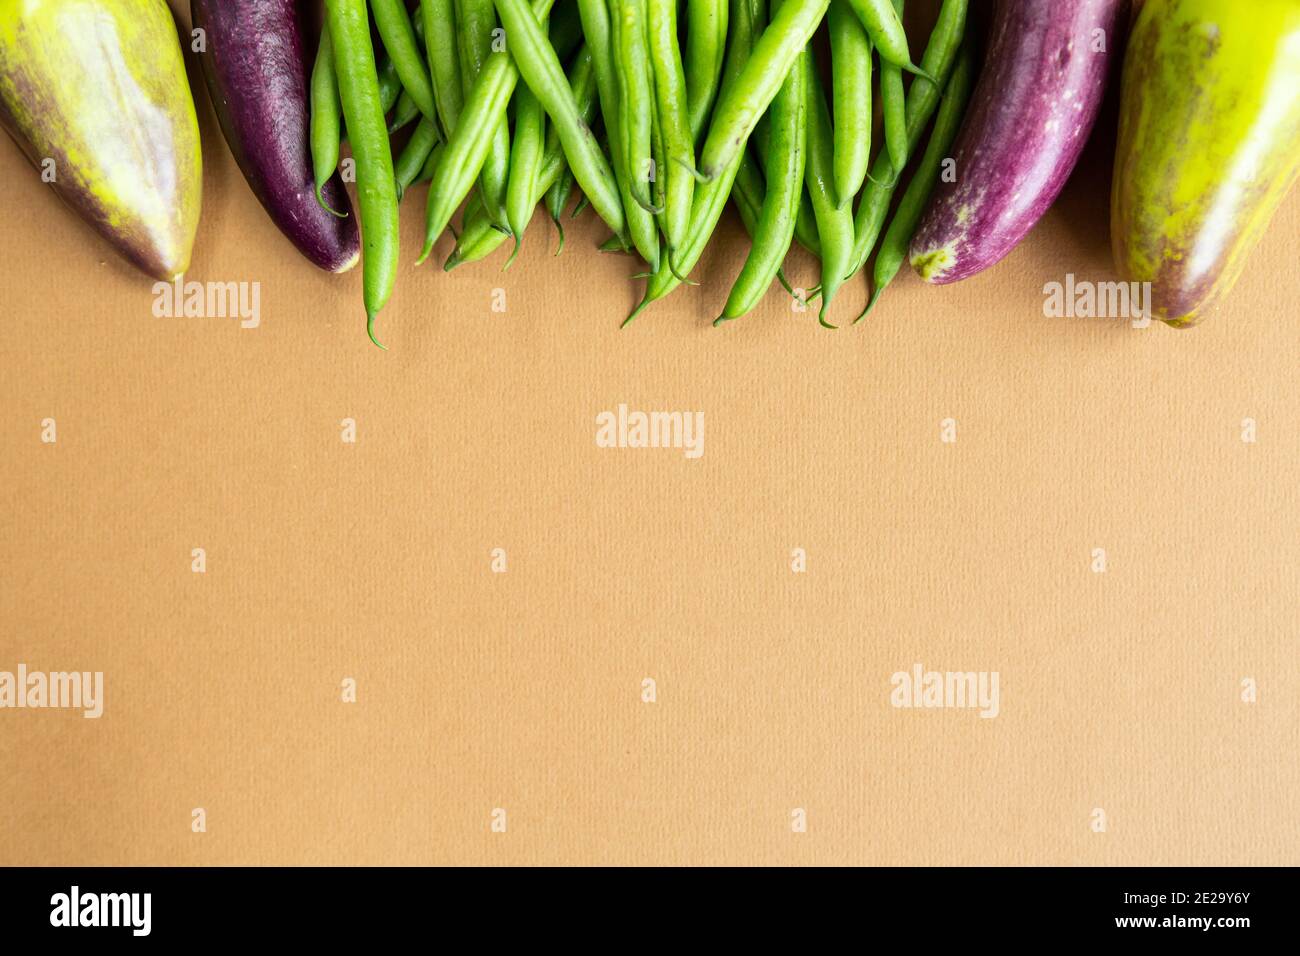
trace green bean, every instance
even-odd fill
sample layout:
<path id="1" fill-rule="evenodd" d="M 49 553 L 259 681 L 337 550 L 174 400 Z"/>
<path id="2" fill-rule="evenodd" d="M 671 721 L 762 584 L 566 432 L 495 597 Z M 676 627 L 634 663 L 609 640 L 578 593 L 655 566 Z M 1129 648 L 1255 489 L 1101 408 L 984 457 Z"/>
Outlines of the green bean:
<path id="1" fill-rule="evenodd" d="M 881 91 L 886 151 L 892 167 L 894 177 L 901 175 L 907 164 L 909 149 L 906 116 L 906 99 L 901 70 L 892 64 L 886 63 L 881 66 Z"/>
<path id="2" fill-rule="evenodd" d="M 661 225 L 671 254 L 684 240 L 690 221 L 694 181 L 694 147 L 688 111 L 686 79 L 677 40 L 677 0 L 648 0 L 646 9 L 649 48 L 655 98 L 655 118 L 662 149 L 662 158 L 656 170 L 664 195 Z"/>
<path id="3" fill-rule="evenodd" d="M 421 173 L 440 138 L 436 124 L 427 119 L 422 119 L 399 155 L 394 168 L 399 203 L 405 192 Z"/>
<path id="4" fill-rule="evenodd" d="M 455 0 L 463 91 L 467 98 L 485 64 L 492 59 L 494 51 L 494 31 L 497 26 L 497 19 L 492 0 Z M 503 113 L 491 134 L 491 143 L 478 177 L 485 204 L 495 224 L 504 230 L 509 228 L 505 207 L 511 147 L 507 117 Z"/>
<path id="5" fill-rule="evenodd" d="M 322 190 L 326 182 L 334 176 L 339 164 L 340 152 L 341 108 L 332 46 L 327 23 L 322 27 L 317 57 L 311 74 L 310 97 L 310 145 L 313 163 L 316 199 L 321 206 L 336 215 L 344 215 L 329 207 L 323 198 Z"/>
<path id="6" fill-rule="evenodd" d="M 519 78 L 513 57 L 503 52 L 488 57 L 464 102 L 461 116 L 444 149 L 430 188 L 426 222 L 426 238 L 419 262 L 423 262 L 478 177 L 493 141 L 493 134 L 498 124 L 505 119 L 508 104 Z M 538 18 L 549 15 L 553 0 L 534 0 L 533 12 Z"/>
<path id="7" fill-rule="evenodd" d="M 560 175 L 547 191 L 546 196 L 546 203 L 549 214 L 558 232 L 558 243 L 555 255 L 559 256 L 564 247 L 565 239 L 565 234 L 562 222 L 562 216 L 576 183 L 571 171 L 566 164 Z"/>
<path id="8" fill-rule="evenodd" d="M 481 194 L 474 192 L 466 204 L 464 217 L 455 248 L 444 264 L 444 271 L 449 271 L 466 262 L 478 261 L 493 252 L 506 238 L 505 234 L 493 226 L 482 202 Z"/>
<path id="9" fill-rule="evenodd" d="M 403 91 L 396 67 L 391 58 L 385 54 L 378 59 L 378 74 L 381 96 L 381 106 L 386 114 L 393 108 Z"/>
<path id="10" fill-rule="evenodd" d="M 805 180 L 810 194 L 823 254 L 821 276 L 822 304 L 818 317 L 822 327 L 835 328 L 826 318 L 836 291 L 848 274 L 853 255 L 854 235 L 852 208 L 850 204 L 836 205 L 833 186 L 834 168 L 833 136 L 827 103 L 810 54 L 803 52 L 799 62 L 805 74 L 805 95 L 807 99 L 807 153 Z"/>
<path id="11" fill-rule="evenodd" d="M 752 239 L 757 230 L 765 195 L 766 188 L 756 164 L 746 151 L 742 156 L 732 188 L 731 197 L 746 231 Z"/>
<path id="12" fill-rule="evenodd" d="M 423 0 L 421 7 L 421 19 L 424 25 L 427 57 L 431 75 L 434 100 L 445 141 L 449 138 L 458 121 L 463 104 L 463 93 L 457 39 L 457 30 L 453 0 Z"/>
<path id="13" fill-rule="evenodd" d="M 381 107 L 386 115 L 392 110 L 404 91 L 391 58 L 380 50 L 376 50 Z M 346 124 L 340 123 L 340 142 L 347 142 Z M 406 103 L 411 106 L 410 120 L 418 116 L 418 111 L 408 97 Z"/>
<path id="14" fill-rule="evenodd" d="M 717 95 L 724 61 L 728 23 L 728 6 L 726 0 L 686 0 L 687 17 L 685 71 L 689 121 L 693 143 L 698 145 L 706 128 L 712 107 Z"/>
<path id="15" fill-rule="evenodd" d="M 517 257 L 523 237 L 536 205 L 535 197 L 538 172 L 544 149 L 545 131 L 545 114 L 539 101 L 524 83 L 517 87 L 515 95 L 515 126 L 512 144 L 506 206 L 507 221 L 514 239 L 514 248 L 506 267 Z"/>
<path id="16" fill-rule="evenodd" d="M 385 49 L 393 62 L 403 87 L 409 94 L 424 117 L 436 123 L 433 91 L 424 56 L 419 47 L 411 20 L 403 0 L 369 0 L 369 5 Z"/>
<path id="17" fill-rule="evenodd" d="M 541 103 L 556 128 L 566 156 L 578 183 L 590 200 L 597 213 L 618 236 L 626 235 L 626 220 L 614 174 L 589 127 L 585 122 L 558 59 L 525 0 L 495 0 L 499 15 L 510 39 L 511 54 L 521 74 Z"/>
<path id="18" fill-rule="evenodd" d="M 622 125 L 620 116 L 622 108 L 620 93 L 622 80 L 616 67 L 617 23 L 613 1 L 608 6 L 605 0 L 577 0 L 583 35 L 592 57 L 601 109 L 608 137 L 611 161 L 617 180 L 631 241 L 653 272 L 659 266 L 659 235 L 653 217 L 633 198 L 629 164 L 624 154 Z"/>
<path id="19" fill-rule="evenodd" d="M 910 242 L 940 175 L 942 164 L 960 129 L 973 82 L 973 57 L 970 44 L 964 42 L 946 86 L 927 147 L 900 202 L 876 256 L 872 297 L 858 320 L 870 313 L 907 258 Z"/>
<path id="20" fill-rule="evenodd" d="M 687 274 L 696 264 L 715 228 L 725 206 L 745 154 L 743 148 L 714 179 L 698 185 L 694 194 L 691 224 L 687 239 L 674 264 L 676 269 L 670 268 L 666 256 L 662 257 L 658 267 L 650 275 L 642 300 L 624 320 L 621 327 L 625 328 L 653 302 L 667 295 L 682 282 L 681 276 Z M 731 31 L 720 101 L 725 101 L 730 91 L 739 81 L 754 44 L 753 26 L 761 14 L 762 0 L 732 0 L 733 4 L 730 14 Z"/>
<path id="21" fill-rule="evenodd" d="M 855 216 L 855 235 L 852 273 L 863 267 L 877 240 L 897 184 L 889 157 L 882 152 L 874 163 Z M 924 70 L 942 83 L 946 83 L 965 31 L 968 0 L 944 0 L 921 64 Z M 916 146 L 940 99 L 940 85 L 919 76 L 908 89 L 906 107 L 907 136 L 909 152 Z"/>
<path id="22" fill-rule="evenodd" d="M 902 174 L 908 161 L 910 149 L 908 142 L 906 123 L 906 96 L 900 66 L 884 60 L 881 70 L 881 94 L 886 148 L 896 177 Z M 904 0 L 892 0 L 893 9 L 900 18 L 904 8 Z"/>
<path id="23" fill-rule="evenodd" d="M 806 125 L 808 98 L 804 85 L 808 77 L 797 59 L 769 108 L 769 138 L 765 168 L 766 192 L 758 221 L 751 231 L 753 240 L 750 252 L 732 288 L 722 313 L 714 324 L 739 317 L 751 310 L 767 290 L 780 270 L 793 238 L 798 208 L 804 188 L 806 153 Z"/>
<path id="24" fill-rule="evenodd" d="M 903 27 L 898 3 L 890 0 L 848 0 L 881 57 L 882 62 L 889 63 L 911 73 L 932 78 L 930 71 L 912 64 L 906 34 Z"/>
<path id="25" fill-rule="evenodd" d="M 744 228 L 752 241 L 757 232 L 765 194 L 765 187 L 762 180 L 762 176 L 752 158 L 747 155 L 741 160 L 732 188 L 731 198 L 737 210 Z M 778 281 L 791 296 L 795 296 L 795 291 L 785 275 L 783 269 L 779 268 L 776 274 Z M 816 235 L 814 231 L 813 239 L 816 244 Z M 715 320 L 715 326 L 719 323 Z"/>
<path id="26" fill-rule="evenodd" d="M 699 173 L 704 182 L 713 179 L 736 159 L 759 119 L 774 97 L 795 59 L 805 48 L 827 9 L 830 0 L 785 0 L 757 41 L 737 80 L 719 98 L 702 153 Z"/>
<path id="27" fill-rule="evenodd" d="M 615 32 L 614 59 L 619 81 L 619 124 L 623 145 L 623 152 L 632 196 L 646 211 L 658 213 L 649 192 L 649 185 L 653 172 L 653 81 L 649 59 L 646 25 L 646 0 L 611 0 L 610 7 Z"/>
<path id="28" fill-rule="evenodd" d="M 479 195 L 475 194 L 467 205 L 464 224 L 455 249 L 443 267 L 448 271 L 460 263 L 479 259 L 493 252 L 506 237 L 505 233 L 493 227 Z M 595 115 L 597 100 L 593 55 L 589 47 L 584 46 L 574 59 L 569 71 L 569 82 L 586 122 L 590 122 Z M 545 193 L 568 167 L 561 146 L 553 125 L 547 128 L 545 147 L 538 175 L 536 201 L 540 201 Z"/>
<path id="29" fill-rule="evenodd" d="M 821 249 L 810 195 L 806 185 L 800 198 L 795 228 L 795 238 L 806 250 L 819 259 L 821 258 Z M 755 128 L 753 139 L 757 154 L 762 162 L 766 162 L 768 143 L 767 129 L 763 123 Z M 745 167 L 748 163 L 743 163 L 736 181 L 741 182 L 745 178 Z M 760 199 L 765 188 L 760 181 L 758 192 Z"/>
<path id="30" fill-rule="evenodd" d="M 402 90 L 397 101 L 392 118 L 389 122 L 387 128 L 390 134 L 396 133 L 420 117 L 421 113 L 414 100 L 406 90 Z"/>
<path id="31" fill-rule="evenodd" d="M 842 206 L 851 202 L 863 185 L 869 164 L 872 133 L 872 47 L 866 32 L 846 0 L 832 0 L 827 14 L 832 62 L 834 161 L 834 185 L 837 204 Z"/>
<path id="32" fill-rule="evenodd" d="M 398 207 L 392 157 L 381 106 L 379 84 L 365 0 L 326 0 L 327 21 L 335 57 L 342 109 L 351 132 L 363 245 L 363 283 L 368 333 L 375 345 L 374 320 L 390 297 L 395 283 L 399 248 Z"/>

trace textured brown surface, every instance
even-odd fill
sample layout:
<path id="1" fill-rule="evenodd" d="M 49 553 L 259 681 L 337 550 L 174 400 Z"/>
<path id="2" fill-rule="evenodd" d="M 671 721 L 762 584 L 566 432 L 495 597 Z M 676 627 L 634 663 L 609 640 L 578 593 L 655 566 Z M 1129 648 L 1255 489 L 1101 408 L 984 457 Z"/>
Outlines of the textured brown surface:
<path id="1" fill-rule="evenodd" d="M 904 274 L 867 324 L 831 334 L 773 292 L 756 314 L 724 330 L 709 329 L 746 248 L 730 212 L 698 272 L 705 286 L 681 290 L 620 334 L 617 323 L 636 298 L 629 260 L 593 252 L 603 234 L 588 214 L 553 260 L 553 232 L 539 222 L 514 267 L 416 268 L 423 190 L 407 199 L 401 284 L 379 327 L 390 353 L 366 342 L 358 273 L 338 280 L 313 271 L 275 231 L 234 168 L 200 89 L 208 194 L 190 279 L 262 282 L 262 327 L 241 331 L 231 319 L 154 319 L 150 289 L 40 187 L 16 149 L 0 143 L 4 321 L 0 342 L 0 669 L 103 670 L 107 704 L 99 721 L 66 711 L 0 710 L 0 863 L 161 864 L 298 863 L 1295 863 L 1299 849 L 1300 530 L 1296 296 L 1300 197 L 1286 203 L 1224 313 L 1191 332 L 1042 316 L 1044 281 L 1112 278 L 1107 238 L 1108 143 L 1100 135 L 1057 207 L 1004 265 L 971 281 L 937 291 Z M 999 671 L 1001 716 L 891 708 L 889 675 L 918 661 L 930 669 Z M 596 448 L 594 416 L 617 406 L 706 412 L 705 455 Z M 846 318 L 866 296 L 858 280 L 843 291 Z M 808 573 L 790 572 L 793 547 L 808 549 Z M 791 808 L 807 809 L 808 833 L 791 833 Z M 339 702 L 343 678 L 358 680 L 358 703 Z M 207 574 L 190 572 L 193 547 L 207 548 Z M 509 571 L 491 574 L 490 551 L 506 548 Z M 940 420 L 957 419 L 958 442 L 940 442 Z M 508 810 L 508 833 L 489 832 L 495 807 Z M 39 441 L 44 418 L 57 419 L 57 445 Z M 357 420 L 357 444 L 340 441 L 340 420 Z M 1245 677 L 1259 682 L 1258 703 L 1239 700 Z M 190 832 L 194 807 L 207 810 L 208 833 Z M 657 703 L 640 702 L 643 678 L 657 680 Z M 1258 422 L 1258 442 L 1242 443 L 1242 419 Z M 1096 547 L 1107 549 L 1107 572 L 1090 570 Z M 1089 828 L 1097 806 L 1109 817 L 1105 834 Z M 505 289 L 507 312 L 491 312 L 493 289 Z"/>

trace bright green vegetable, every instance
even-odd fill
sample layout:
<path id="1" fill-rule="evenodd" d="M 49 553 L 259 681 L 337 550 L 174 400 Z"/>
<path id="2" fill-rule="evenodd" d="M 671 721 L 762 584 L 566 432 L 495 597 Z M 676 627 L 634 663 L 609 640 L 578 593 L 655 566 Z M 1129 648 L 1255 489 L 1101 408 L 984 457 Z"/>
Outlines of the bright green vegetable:
<path id="1" fill-rule="evenodd" d="M 626 234 L 626 220 L 614 174 L 589 127 L 585 123 L 559 61 L 525 0 L 495 0 L 498 13 L 510 39 L 510 51 L 520 72 L 554 124 L 575 177 L 597 213 L 618 236 Z"/>
<path id="2" fill-rule="evenodd" d="M 425 242 L 419 262 L 426 260 L 435 242 L 449 223 L 453 214 L 468 193 L 484 164 L 496 127 L 505 119 L 507 107 L 519 78 L 514 59 L 504 54 L 489 56 L 465 100 L 460 118 L 443 151 L 429 191 Z M 533 16 L 543 18 L 549 14 L 553 0 L 534 0 Z"/>
<path id="3" fill-rule="evenodd" d="M 687 104 L 686 80 L 677 41 L 676 0 L 647 0 L 647 30 L 655 103 L 655 119 L 662 150 L 662 158 L 657 167 L 657 181 L 663 189 L 663 214 L 661 224 L 669 249 L 669 255 L 684 242 L 690 219 L 694 182 L 694 149 Z"/>
<path id="4" fill-rule="evenodd" d="M 316 198 L 321 205 L 336 215 L 342 215 L 338 210 L 330 209 L 321 196 L 326 182 L 333 177 L 339 165 L 342 118 L 342 112 L 332 46 L 327 23 L 322 27 L 317 57 L 311 74 L 310 89 L 311 110 L 310 119 L 310 147 L 312 156 Z"/>
<path id="5" fill-rule="evenodd" d="M 392 61 L 403 87 L 415 103 L 423 116 L 431 121 L 436 121 L 433 91 L 423 54 L 420 49 L 411 20 L 403 0 L 369 0 L 369 5 L 385 49 Z"/>
<path id="6" fill-rule="evenodd" d="M 526 229 L 536 205 L 535 197 L 538 173 L 544 147 L 545 127 L 545 115 L 540 103 L 525 84 L 520 84 L 515 93 L 515 127 L 511 150 L 511 160 L 507 191 L 506 210 L 508 224 L 514 239 L 514 247 L 507 267 L 517 255 Z"/>
<path id="7" fill-rule="evenodd" d="M 647 211 L 658 214 L 650 193 L 650 182 L 655 173 L 653 159 L 653 81 L 649 59 L 646 23 L 646 0 L 611 0 L 610 7 L 615 33 L 614 62 L 619 82 L 619 126 L 622 136 L 624 160 L 633 198 Z"/>
<path id="8" fill-rule="evenodd" d="M 855 237 L 851 273 L 861 269 L 876 243 L 897 184 L 892 165 L 886 153 L 877 156 L 854 218 Z M 936 78 L 941 84 L 947 82 L 965 31 L 968 0 L 944 0 L 935 26 L 932 31 L 921 65 L 925 72 Z M 918 76 L 908 91 L 906 101 L 906 126 L 909 152 L 915 147 L 939 102 L 941 87 L 930 80 Z"/>
<path id="9" fill-rule="evenodd" d="M 883 61 L 915 74 L 933 77 L 923 64 L 919 69 L 911 62 L 907 38 L 902 24 L 900 4 L 895 0 L 848 0 L 869 35 L 874 46 L 878 50 Z"/>
<path id="10" fill-rule="evenodd" d="M 894 179 L 901 175 L 908 161 L 909 153 L 906 113 L 906 97 L 901 68 L 894 63 L 884 62 L 881 71 L 881 90 L 886 148 L 894 171 Z M 893 0 L 894 8 L 901 17 L 904 6 L 904 0 Z"/>
<path id="11" fill-rule="evenodd" d="M 846 0 L 831 0 L 827 18 L 831 49 L 834 151 L 834 190 L 837 204 L 842 206 L 852 201 L 864 183 L 870 159 L 872 132 L 872 49 L 867 33 Z"/>
<path id="12" fill-rule="evenodd" d="M 702 152 L 699 173 L 704 181 L 712 180 L 733 163 L 748 139 L 759 119 L 774 98 L 796 57 L 802 52 L 825 14 L 830 0 L 786 0 L 753 46 L 751 54 L 736 80 L 720 95 L 713 120 Z"/>
<path id="13" fill-rule="evenodd" d="M 382 109 L 380 89 L 365 0 L 326 0 L 327 21 L 333 46 L 342 108 L 351 135 L 363 241 L 363 282 L 368 334 L 376 345 L 380 345 L 374 334 L 374 320 L 391 296 L 396 277 L 399 247 L 398 202 L 391 151 Z"/>
<path id="14" fill-rule="evenodd" d="M 899 204 L 877 254 L 874 266 L 873 294 L 867 307 L 855 322 L 866 316 L 874 307 L 887 287 L 907 260 L 911 240 L 940 175 L 942 165 L 960 129 L 974 81 L 974 59 L 970 43 L 965 43 L 962 48 L 945 89 L 928 145 Z"/>
<path id="15" fill-rule="evenodd" d="M 427 119 L 422 119 L 399 155 L 394 168 L 399 203 L 406 191 L 419 177 L 435 147 L 440 142 L 440 135 L 436 124 Z"/>
<path id="16" fill-rule="evenodd" d="M 407 90 L 402 89 L 400 93 L 391 119 L 387 128 L 390 134 L 396 133 L 418 119 L 421 115 L 419 108 Z M 381 93 L 381 106 L 382 104 L 382 91 Z"/>
<path id="17" fill-rule="evenodd" d="M 463 91 L 467 97 L 486 63 L 497 56 L 507 55 L 496 42 L 492 32 L 498 27 L 492 0 L 455 0 Z M 508 230 L 508 219 L 505 209 L 511 147 L 508 120 L 503 114 L 493 130 L 491 143 L 479 175 L 479 182 L 487 208 L 496 226 Z"/>
<path id="18" fill-rule="evenodd" d="M 562 217 L 576 183 L 571 171 L 566 163 L 560 175 L 546 192 L 546 203 L 549 214 L 558 232 L 559 239 L 555 255 L 558 256 L 563 250 L 565 239 Z"/>
<path id="19" fill-rule="evenodd" d="M 805 50 L 796 63 L 805 73 L 804 85 L 807 102 L 807 153 L 805 179 L 811 199 L 822 251 L 822 270 L 821 275 L 822 305 L 818 313 L 819 322 L 824 328 L 835 328 L 826 318 L 837 289 L 849 274 L 853 256 L 854 234 L 852 208 L 850 204 L 838 205 L 834 193 L 834 144 L 829 111 L 820 81 L 817 76 L 811 54 Z"/>
<path id="20" fill-rule="evenodd" d="M 461 263 L 480 259 L 495 250 L 507 236 L 493 225 L 476 193 L 467 206 L 464 223 L 456 248 L 443 267 L 448 271 Z M 595 113 L 597 100 L 593 53 L 587 45 L 575 57 L 569 73 L 569 83 L 585 121 L 590 122 Z M 543 193 L 553 186 L 568 167 L 559 139 L 553 125 L 547 128 L 545 147 L 538 176 L 536 201 L 540 201 Z"/>
<path id="21" fill-rule="evenodd" d="M 706 128 L 712 107 L 716 99 L 725 57 L 728 17 L 727 0 L 686 0 L 687 21 L 685 61 L 684 65 L 689 122 L 693 143 L 698 144 Z"/>
<path id="22" fill-rule="evenodd" d="M 804 85 L 808 76 L 797 60 L 771 105 L 766 165 L 766 192 L 759 217 L 751 229 L 753 241 L 750 253 L 732 289 L 722 313 L 714 324 L 739 317 L 751 310 L 769 287 L 779 271 L 792 241 L 801 197 L 804 189 L 808 98 Z"/>
<path id="23" fill-rule="evenodd" d="M 456 126 L 463 104 L 463 94 L 459 52 L 457 46 L 457 32 L 453 0 L 422 0 L 421 11 L 428 61 L 435 104 L 445 141 Z"/>
<path id="24" fill-rule="evenodd" d="M 694 196 L 691 223 L 687 241 L 678 253 L 673 269 L 669 267 L 666 255 L 649 277 L 643 299 L 621 325 L 624 329 L 651 303 L 667 295 L 682 282 L 681 276 L 689 274 L 696 264 L 715 228 L 732 190 L 732 186 L 746 153 L 742 148 L 726 167 L 712 180 L 697 186 Z M 753 25 L 761 16 L 762 0 L 734 0 L 730 18 L 732 28 L 720 99 L 724 102 L 731 87 L 738 83 L 753 46 Z"/>

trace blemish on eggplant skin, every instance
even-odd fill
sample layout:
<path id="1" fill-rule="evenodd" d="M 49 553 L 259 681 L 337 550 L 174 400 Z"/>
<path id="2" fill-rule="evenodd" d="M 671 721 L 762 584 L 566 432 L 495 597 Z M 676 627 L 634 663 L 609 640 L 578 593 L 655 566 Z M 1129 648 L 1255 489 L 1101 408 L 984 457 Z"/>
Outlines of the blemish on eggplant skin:
<path id="1" fill-rule="evenodd" d="M 948 272 L 955 262 L 954 248 L 950 245 L 919 254 L 911 258 L 911 264 L 925 282 L 931 282 Z"/>

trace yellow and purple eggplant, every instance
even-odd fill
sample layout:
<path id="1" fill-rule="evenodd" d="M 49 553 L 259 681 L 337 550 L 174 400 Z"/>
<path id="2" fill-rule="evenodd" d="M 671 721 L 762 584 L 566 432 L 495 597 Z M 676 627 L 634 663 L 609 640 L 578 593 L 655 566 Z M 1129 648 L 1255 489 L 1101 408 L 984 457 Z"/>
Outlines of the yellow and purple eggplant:
<path id="1" fill-rule="evenodd" d="M 187 269 L 201 208 L 202 172 L 198 124 L 173 15 L 164 0 L 0 0 L 0 122 L 60 197 L 131 262 L 156 279 L 171 280 Z"/>
<path id="2" fill-rule="evenodd" d="M 1124 67 L 1120 129 L 1112 195 L 1112 243 L 1117 266 L 1129 281 L 1150 282 L 1153 316 L 1179 328 L 1195 325 L 1220 305 L 1238 278 L 1249 255 L 1300 172 L 1300 0 L 1145 0 L 1134 25 Z"/>

